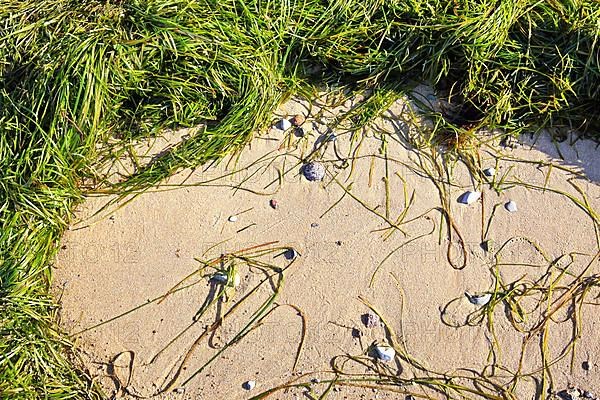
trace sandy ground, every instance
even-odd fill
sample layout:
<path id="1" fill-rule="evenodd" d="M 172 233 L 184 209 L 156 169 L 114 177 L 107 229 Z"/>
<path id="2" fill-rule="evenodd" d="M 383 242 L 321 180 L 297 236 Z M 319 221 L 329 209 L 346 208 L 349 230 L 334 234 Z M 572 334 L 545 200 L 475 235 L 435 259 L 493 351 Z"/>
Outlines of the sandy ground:
<path id="1" fill-rule="evenodd" d="M 576 252 L 571 270 L 578 273 L 599 250 L 591 218 L 572 200 L 551 190 L 526 189 L 517 182 L 564 191 L 581 200 L 582 196 L 569 181 L 579 186 L 593 208 L 600 207 L 600 163 L 593 142 L 554 143 L 545 136 L 523 139 L 513 147 L 501 147 L 493 140 L 479 152 L 482 167 L 496 167 L 496 176 L 479 185 L 462 163 L 447 163 L 447 197 L 451 214 L 468 250 L 465 268 L 455 270 L 447 259 L 447 226 L 441 219 L 439 191 L 423 170 L 434 166 L 405 141 L 404 123 L 380 120 L 377 127 L 390 133 L 383 145 L 382 135 L 369 131 L 355 135 L 338 130 L 335 142 L 324 140 L 336 113 L 312 111 L 304 125 L 305 137 L 274 129 L 257 138 L 238 156 L 203 170 L 181 172 L 167 183 L 185 185 L 147 193 L 102 219 L 92 214 L 108 201 L 107 197 L 90 197 L 79 209 L 72 228 L 65 236 L 54 270 L 54 290 L 62 303 L 61 320 L 66 330 L 75 334 L 86 365 L 111 396 L 128 399 L 132 394 L 167 399 L 245 399 L 302 375 L 300 382 L 332 379 L 332 374 L 314 372 L 330 370 L 333 357 L 347 354 L 361 356 L 373 342 L 387 340 L 383 326 L 366 327 L 360 317 L 370 310 L 359 296 L 376 308 L 413 356 L 430 370 L 451 374 L 463 367 L 480 371 L 489 363 L 491 333 L 485 323 L 454 328 L 482 306 L 472 305 L 464 294 L 493 291 L 496 271 L 506 284 L 521 279 L 539 280 L 550 264 L 530 242 L 537 243 L 549 259 Z M 186 282 L 196 284 L 97 328 L 77 333 L 159 297 L 201 266 L 195 258 L 206 260 L 268 242 L 279 242 L 269 247 L 293 247 L 300 254 L 285 272 L 285 282 L 275 302 L 295 305 L 306 319 L 306 337 L 295 371 L 294 362 L 302 331 L 303 318 L 294 307 L 278 307 L 242 340 L 227 349 L 184 386 L 186 380 L 238 333 L 273 290 L 266 284 L 206 340 L 191 348 L 200 334 L 265 276 L 260 268 L 240 266 L 241 284 L 229 293 L 228 300 L 193 322 L 211 287 L 210 278 L 197 274 Z M 582 331 L 571 371 L 569 356 L 551 366 L 556 391 L 572 385 L 600 394 L 600 352 L 598 312 L 592 305 L 583 305 Z M 502 304 L 493 313 L 497 342 L 496 363 L 513 371 L 517 368 L 523 335 L 513 328 Z M 557 357 L 572 338 L 574 326 L 562 309 L 548 335 L 548 356 Z M 366 388 L 341 386 L 326 397 L 333 399 L 405 399 L 405 395 Z M 308 182 L 300 173 L 300 160 L 310 154 L 317 142 L 323 145 L 310 156 L 326 165 L 327 177 L 321 182 Z M 282 399 L 318 398 L 328 385 L 314 382 L 310 387 L 278 392 L 269 398 Z M 405 378 L 424 375 L 399 358 L 396 363 L 368 362 Z M 540 363 L 540 338 L 534 338 L 526 350 L 524 373 L 535 372 Z M 516 387 L 517 398 L 528 399 L 539 396 L 532 380 L 525 379 Z M 305 102 L 291 101 L 283 106 L 279 115 L 309 114 Z M 481 190 L 483 199 L 471 205 L 458 204 L 457 198 L 467 190 Z M 264 262 L 283 268 L 291 263 L 278 250 L 261 257 Z M 189 356 L 174 387 L 159 394 L 187 352 Z M 456 236 L 452 235 L 453 264 L 463 264 Z M 405 211 L 401 232 L 391 230 L 385 220 L 394 221 Z M 493 239 L 487 252 L 481 247 L 483 232 L 496 205 L 485 240 Z M 412 384 L 408 391 L 437 398 L 444 397 Z M 509 199 L 517 203 L 518 211 L 510 214 L 503 206 Z M 494 254 L 506 242 L 499 256 L 502 264 L 494 269 Z M 348 364 L 347 369 L 365 374 L 367 367 Z M 241 386 L 250 379 L 257 383 L 251 392 Z M 533 313 L 524 326 L 532 326 L 538 316 Z M 397 103 L 390 113 L 397 116 L 402 105 Z M 169 342 L 191 324 L 188 330 L 169 346 Z M 597 261 L 588 274 L 598 273 Z M 117 380 L 128 388 L 119 390 Z M 351 155 L 354 162 L 341 161 Z M 589 299 L 599 294 L 594 288 Z M 237 222 L 227 220 L 237 214 Z M 275 198 L 277 209 L 269 204 Z"/>

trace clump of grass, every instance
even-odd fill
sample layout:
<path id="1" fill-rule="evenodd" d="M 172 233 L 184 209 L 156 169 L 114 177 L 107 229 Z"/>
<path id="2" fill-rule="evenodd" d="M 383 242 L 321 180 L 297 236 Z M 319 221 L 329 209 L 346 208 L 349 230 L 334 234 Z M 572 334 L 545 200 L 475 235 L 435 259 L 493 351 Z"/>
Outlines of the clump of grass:
<path id="1" fill-rule="evenodd" d="M 51 318 L 56 308 L 47 294 L 51 276 L 49 267 L 60 237 L 68 223 L 73 205 L 81 201 L 83 177 L 104 181 L 92 168 L 97 159 L 111 155 L 107 148 L 123 148 L 137 138 L 154 135 L 165 127 L 205 125 L 198 133 L 172 147 L 145 168 L 110 189 L 124 197 L 147 189 L 182 168 L 193 168 L 236 151 L 269 122 L 272 110 L 293 92 L 309 93 L 316 83 L 365 88 L 405 88 L 428 81 L 448 104 L 448 113 L 438 115 L 441 126 L 453 132 L 452 137 L 468 138 L 473 132 L 467 125 L 499 127 L 514 132 L 551 125 L 579 129 L 597 137 L 600 78 L 598 50 L 600 6 L 595 0 L 562 3 L 556 2 L 469 0 L 454 1 L 414 0 L 406 2 L 292 0 L 135 0 L 129 1 L 5 0 L 0 5 L 0 243 L 0 392 L 12 398 L 39 398 L 50 394 L 56 398 L 92 397 L 87 376 L 74 370 L 63 354 L 69 348 Z M 383 95 L 348 117 L 362 124 L 387 104 Z"/>

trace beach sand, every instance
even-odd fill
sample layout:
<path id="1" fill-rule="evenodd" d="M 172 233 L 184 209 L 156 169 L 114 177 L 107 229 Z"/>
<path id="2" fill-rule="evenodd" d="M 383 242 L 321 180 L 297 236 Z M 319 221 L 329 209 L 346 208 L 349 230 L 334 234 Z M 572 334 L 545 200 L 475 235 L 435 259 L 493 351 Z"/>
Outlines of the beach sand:
<path id="1" fill-rule="evenodd" d="M 59 298 L 61 325 L 76 338 L 83 364 L 111 396 L 132 399 L 132 394 L 168 399 L 246 399 L 296 378 L 305 383 L 317 377 L 322 382 L 272 394 L 271 399 L 318 398 L 326 389 L 334 357 L 365 355 L 371 343 L 389 341 L 383 326 L 366 327 L 360 317 L 369 311 L 366 302 L 382 314 L 401 347 L 428 370 L 453 375 L 469 370 L 481 371 L 493 362 L 511 371 L 517 370 L 524 335 L 510 322 L 507 303 L 500 301 L 493 311 L 493 335 L 486 320 L 457 328 L 482 307 L 471 303 L 465 294 L 493 292 L 496 282 L 534 281 L 543 278 L 553 260 L 559 259 L 540 286 L 559 276 L 560 267 L 569 264 L 567 254 L 575 254 L 569 269 L 575 276 L 564 275 L 559 286 L 571 283 L 599 251 L 593 220 L 575 200 L 583 201 L 579 187 L 593 209 L 600 209 L 600 164 L 594 142 L 555 143 L 546 135 L 521 138 L 514 146 L 502 147 L 491 133 L 481 133 L 480 167 L 495 167 L 494 178 L 475 177 L 462 162 L 433 163 L 442 158 L 426 149 L 418 150 L 405 141 L 411 130 L 396 117 L 402 113 L 403 102 L 398 101 L 372 131 L 328 130 L 340 109 L 324 110 L 297 99 L 282 105 L 278 116 L 306 115 L 303 138 L 274 128 L 257 136 L 239 155 L 195 171 L 182 171 L 159 188 L 147 192 L 109 214 L 94 215 L 111 197 L 91 195 L 78 209 L 71 228 L 65 235 L 54 268 L 54 294 Z M 79 332 L 157 298 L 200 267 L 199 261 L 273 242 L 264 248 L 293 247 L 299 255 L 285 271 L 275 310 L 241 340 L 225 350 L 182 388 L 182 384 L 241 330 L 273 291 L 267 282 L 212 334 L 193 347 L 173 388 L 160 393 L 200 334 L 266 275 L 259 268 L 240 265 L 240 286 L 230 290 L 228 301 L 194 320 L 211 288 L 209 276 L 194 275 L 186 282 L 195 284 L 94 329 Z M 600 319 L 594 305 L 585 305 L 575 326 L 565 308 L 558 310 L 547 334 L 547 357 L 554 360 L 572 341 L 574 326 L 581 328 L 571 371 L 569 355 L 551 366 L 554 392 L 574 386 L 600 394 Z M 394 362 L 368 361 L 365 366 L 348 361 L 343 367 L 358 374 L 372 373 L 367 364 L 407 379 L 428 375 L 398 357 Z M 405 394 L 344 384 L 328 394 L 331 399 L 405 399 Z M 540 376 L 542 338 L 537 333 L 526 346 L 523 372 Z M 327 167 L 324 181 L 310 182 L 301 175 L 302 161 L 309 157 Z M 523 378 L 515 390 L 516 399 L 539 398 L 534 379 Z M 284 268 L 291 263 L 278 250 L 261 257 L 264 262 Z M 392 388 L 443 399 L 443 395 L 417 384 Z M 482 192 L 481 200 L 468 206 L 456 201 L 462 193 L 476 190 Z M 547 304 L 516 325 L 528 328 L 535 326 Z M 445 203 L 456 228 L 449 239 L 447 222 L 440 207 Z M 522 300 L 524 308 L 536 306 L 536 294 Z M 295 370 L 294 364 L 305 323 L 305 337 Z M 510 199 L 517 204 L 518 212 L 508 212 L 504 206 Z M 241 386 L 250 379 L 257 383 L 250 392 Z M 592 287 L 586 300 L 593 302 L 599 290 Z M 152 144 L 151 153 L 168 143 L 160 140 Z M 508 381 L 498 367 L 495 382 Z M 586 275 L 599 273 L 596 260 Z M 466 257 L 462 254 L 457 232 L 462 235 Z M 435 179 L 444 190 L 442 201 Z M 190 328 L 167 347 L 186 327 Z M 565 292 L 557 289 L 554 300 Z M 489 356 L 494 342 L 495 358 Z"/>

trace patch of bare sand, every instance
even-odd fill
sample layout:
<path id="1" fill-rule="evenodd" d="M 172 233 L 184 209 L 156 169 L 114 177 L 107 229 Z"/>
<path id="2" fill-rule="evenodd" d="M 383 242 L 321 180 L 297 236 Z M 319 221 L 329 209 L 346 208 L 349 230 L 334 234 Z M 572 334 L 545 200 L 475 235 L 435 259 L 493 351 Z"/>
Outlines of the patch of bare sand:
<path id="1" fill-rule="evenodd" d="M 184 171 L 167 182 L 174 186 L 147 193 L 102 220 L 91 216 L 107 201 L 107 197 L 90 197 L 77 213 L 78 220 L 66 235 L 54 271 L 54 289 L 62 303 L 61 322 L 72 334 L 112 318 L 161 295 L 200 267 L 195 258 L 206 259 L 268 242 L 294 247 L 300 255 L 287 272 L 277 304 L 295 304 L 306 315 L 306 338 L 295 373 L 292 369 L 302 330 L 302 320 L 294 308 L 279 307 L 243 339 L 225 351 L 181 390 L 159 394 L 156 399 L 244 399 L 293 379 L 301 373 L 330 370 L 332 358 L 343 354 L 362 355 L 375 340 L 386 340 L 383 327 L 365 328 L 360 316 L 368 311 L 360 296 L 378 309 L 412 355 L 430 370 L 451 373 L 461 368 L 481 371 L 490 361 L 491 334 L 485 323 L 457 328 L 477 308 L 463 294 L 493 291 L 497 271 L 505 283 L 542 277 L 549 263 L 527 240 L 536 242 L 550 260 L 577 251 L 572 271 L 580 271 L 598 250 L 593 221 L 576 202 L 554 191 L 514 185 L 519 182 L 560 190 L 581 199 L 571 180 L 585 193 L 591 207 L 600 206 L 600 186 L 579 173 L 600 177 L 600 166 L 591 143 L 559 144 L 567 160 L 551 158 L 551 142 L 545 137 L 512 149 L 491 145 L 480 152 L 482 167 L 496 167 L 496 192 L 488 182 L 480 186 L 462 163 L 445 164 L 450 212 L 466 244 L 467 262 L 462 271 L 449 266 L 447 227 L 439 211 L 441 195 L 423 169 L 434 171 L 434 165 L 404 141 L 406 124 L 382 120 L 377 126 L 391 134 L 385 139 L 386 159 L 381 134 L 338 132 L 335 142 L 325 140 L 336 112 L 307 118 L 304 138 L 275 130 L 255 139 L 241 155 L 201 171 Z M 216 320 L 215 309 L 192 325 L 192 321 L 210 289 L 208 278 L 196 277 L 197 284 L 104 325 L 76 336 L 87 366 L 109 394 L 128 399 L 125 392 L 115 392 L 115 376 L 128 385 L 127 392 L 151 397 L 159 392 L 199 335 Z M 568 357 L 551 366 L 556 391 L 571 384 L 600 393 L 600 352 L 597 311 L 590 305 L 583 305 L 582 331 L 571 372 Z M 227 319 L 211 338 L 195 347 L 177 383 L 183 382 L 240 331 L 270 291 L 266 287 L 249 300 L 235 317 Z M 495 363 L 513 371 L 517 369 L 523 335 L 513 329 L 502 302 L 493 312 L 496 340 Z M 398 399 L 404 395 L 342 385 L 327 396 L 333 399 Z M 573 323 L 551 323 L 548 356 L 557 357 L 572 338 Z M 311 156 L 325 164 L 328 177 L 322 182 L 309 182 L 300 175 L 301 161 L 315 149 L 315 142 L 323 145 Z M 222 311 L 234 304 L 263 276 L 259 270 L 241 269 L 241 283 Z M 535 337 L 527 348 L 523 373 L 535 372 L 540 363 L 540 339 Z M 388 364 L 389 372 L 408 379 L 424 375 L 403 361 Z M 468 206 L 456 203 L 460 193 L 477 188 L 483 192 L 482 201 Z M 535 398 L 537 387 L 525 378 L 515 391 L 517 398 Z M 282 107 L 281 115 L 307 114 L 305 103 L 291 101 Z M 271 395 L 277 399 L 311 398 L 304 387 Z M 410 204 L 401 227 L 405 233 L 390 230 L 387 221 L 395 221 L 406 207 L 407 198 Z M 494 206 L 495 210 L 485 239 L 493 239 L 493 248 L 486 252 L 480 245 Z M 452 258 L 455 265 L 463 263 L 455 233 Z M 516 213 L 508 213 L 502 205 L 510 199 L 519 205 Z M 283 267 L 290 262 L 270 254 L 266 261 Z M 331 379 L 330 373 L 316 373 L 300 380 Z M 191 323 L 190 329 L 153 360 L 164 347 Z M 501 265 L 495 269 L 495 251 L 508 241 L 501 254 Z M 256 380 L 256 388 L 248 392 L 241 387 L 246 380 Z M 312 384 L 316 398 L 328 385 Z M 414 385 L 407 388 L 416 394 L 432 393 Z M 349 371 L 368 372 L 364 367 L 348 366 Z M 548 162 L 573 170 L 550 169 Z M 277 199 L 278 209 L 271 208 L 270 199 Z M 229 222 L 228 217 L 239 214 L 237 221 Z M 534 323 L 534 313 L 523 326 Z M 597 262 L 589 273 L 598 273 Z M 535 301 L 523 300 L 524 307 Z"/>

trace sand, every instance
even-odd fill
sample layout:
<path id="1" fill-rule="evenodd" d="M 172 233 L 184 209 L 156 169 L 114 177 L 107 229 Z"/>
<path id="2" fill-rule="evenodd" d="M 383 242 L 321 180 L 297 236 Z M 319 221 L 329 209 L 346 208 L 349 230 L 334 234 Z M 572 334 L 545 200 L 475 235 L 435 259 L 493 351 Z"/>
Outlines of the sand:
<path id="1" fill-rule="evenodd" d="M 337 355 L 363 355 L 374 341 L 388 341 L 383 326 L 367 328 L 360 317 L 370 310 L 360 297 L 377 309 L 413 356 L 430 370 L 451 373 L 461 368 L 481 370 L 489 363 L 491 333 L 485 323 L 455 328 L 481 306 L 471 304 L 464 294 L 494 291 L 494 253 L 505 243 L 498 271 L 505 283 L 542 277 L 549 264 L 530 242 L 534 242 L 552 261 L 563 254 L 576 253 L 571 270 L 580 271 L 598 251 L 593 221 L 576 203 L 556 190 L 582 198 L 571 182 L 580 188 L 596 211 L 600 205 L 600 165 L 594 143 L 584 141 L 555 143 L 546 135 L 522 138 L 514 146 L 502 147 L 490 133 L 481 136 L 490 142 L 479 151 L 481 166 L 496 168 L 495 182 L 504 181 L 498 194 L 488 182 L 479 186 L 463 163 L 446 163 L 449 210 L 465 243 L 467 258 L 463 269 L 452 268 L 447 258 L 447 227 L 440 215 L 440 193 L 422 168 L 432 166 L 421 153 L 406 143 L 406 124 L 392 120 L 379 120 L 377 127 L 392 134 L 385 140 L 388 161 L 382 154 L 382 136 L 372 130 L 353 134 L 338 129 L 335 142 L 327 142 L 312 156 L 326 165 L 327 177 L 321 182 L 309 182 L 300 174 L 300 160 L 310 153 L 316 141 L 329 137 L 336 110 L 326 112 L 297 99 L 283 105 L 278 115 L 308 114 L 303 138 L 274 129 L 257 136 L 241 155 L 195 171 L 181 171 L 164 185 L 101 217 L 93 214 L 111 198 L 92 195 L 80 206 L 54 266 L 54 293 L 60 297 L 62 327 L 75 336 L 84 365 L 111 397 L 128 398 L 138 395 L 163 399 L 245 399 L 302 375 L 300 382 L 331 379 L 331 362 Z M 293 247 L 299 255 L 285 272 L 285 281 L 276 301 L 280 306 L 239 342 L 224 351 L 184 387 L 180 385 L 240 331 L 271 290 L 266 284 L 211 336 L 193 349 L 176 384 L 163 394 L 166 383 L 201 332 L 216 320 L 214 308 L 192 324 L 211 287 L 209 277 L 192 276 L 193 286 L 94 329 L 77 333 L 158 297 L 199 268 L 198 258 L 204 260 L 270 242 L 270 247 Z M 600 394 L 600 351 L 597 310 L 591 305 L 585 305 L 572 371 L 569 356 L 551 366 L 555 392 L 572 385 Z M 497 363 L 513 370 L 517 367 L 523 335 L 513 328 L 502 304 L 494 312 Z M 548 355 L 556 358 L 570 341 L 574 326 L 562 309 L 549 334 Z M 334 399 L 403 399 L 405 395 L 366 388 L 341 386 L 326 397 Z M 257 268 L 240 268 L 241 283 L 220 308 L 224 313 L 265 275 Z M 310 386 L 272 394 L 275 399 L 319 398 L 328 385 L 316 382 Z M 402 360 L 386 364 L 378 361 L 373 364 L 407 379 L 419 373 Z M 526 351 L 525 371 L 534 371 L 540 364 L 540 341 L 536 337 Z M 516 397 L 526 399 L 539 396 L 531 379 L 517 386 Z M 482 200 L 467 206 L 456 201 L 466 190 L 481 190 Z M 291 263 L 277 251 L 262 258 L 265 262 L 284 267 Z M 401 231 L 391 231 L 385 219 L 395 222 L 409 201 Z M 493 239 L 487 252 L 482 247 L 482 233 L 496 204 L 496 209 L 485 240 Z M 452 260 L 457 268 L 464 262 L 454 233 Z M 303 324 L 303 315 L 307 333 L 297 366 L 293 369 Z M 408 391 L 437 398 L 444 397 L 413 384 Z M 150 363 L 154 356 L 191 323 L 190 329 Z M 521 182 L 551 189 L 544 191 L 507 183 Z M 512 199 L 519 209 L 511 214 L 503 206 Z M 398 115 L 404 105 L 398 101 L 387 115 Z M 250 379 L 257 383 L 250 392 L 241 386 Z M 150 153 L 166 145 L 167 140 L 154 142 Z M 342 161 L 351 154 L 356 158 L 351 164 Z M 596 261 L 588 275 L 599 273 Z M 364 374 L 365 367 L 347 367 Z M 592 288 L 590 301 L 599 291 Z M 276 210 L 269 201 L 277 200 Z"/>

